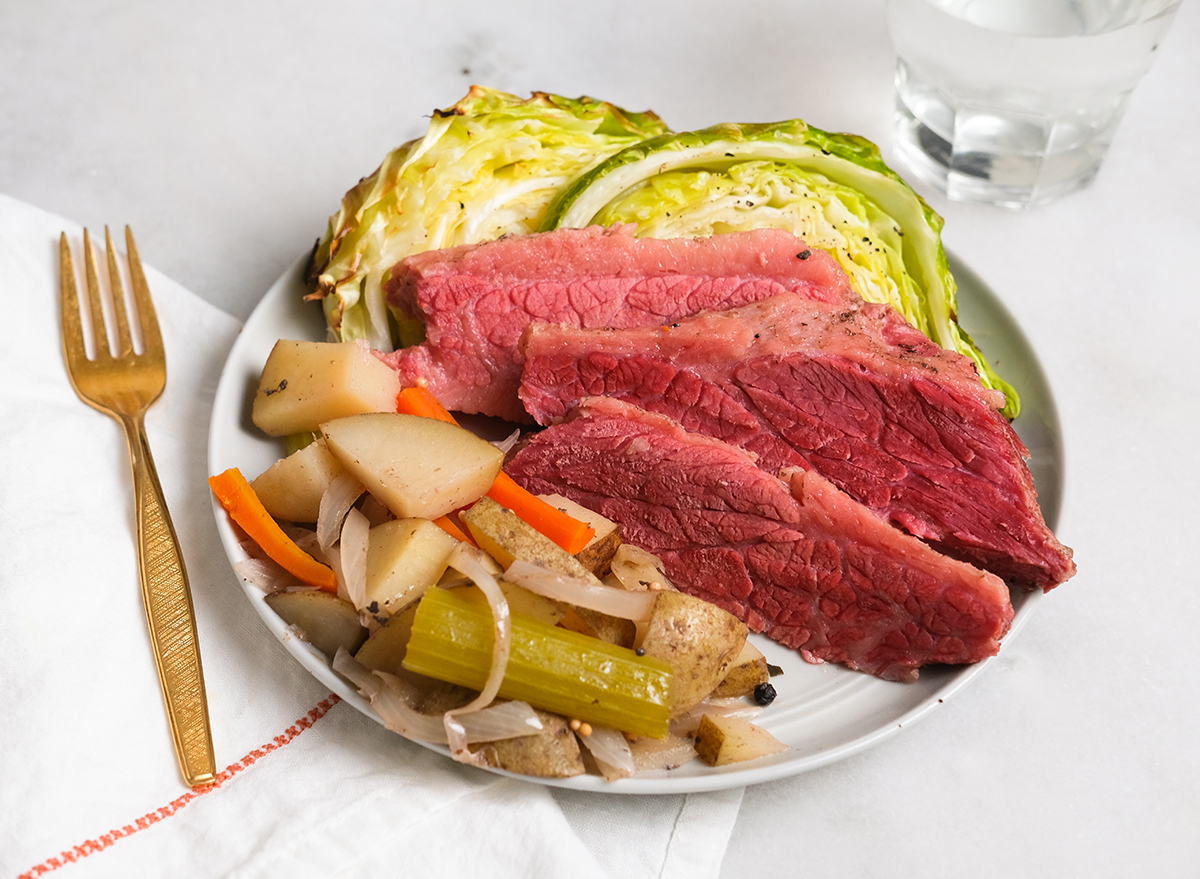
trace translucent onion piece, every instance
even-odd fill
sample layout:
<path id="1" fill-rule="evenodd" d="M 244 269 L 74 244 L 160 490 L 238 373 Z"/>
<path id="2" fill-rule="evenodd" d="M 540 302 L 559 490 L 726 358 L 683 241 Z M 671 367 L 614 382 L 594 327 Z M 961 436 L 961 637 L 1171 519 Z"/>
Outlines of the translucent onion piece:
<path id="1" fill-rule="evenodd" d="M 487 681 L 478 696 L 465 706 L 445 712 L 443 719 L 451 755 L 455 760 L 481 766 L 487 765 L 484 758 L 471 753 L 467 747 L 466 731 L 458 717 L 483 709 L 493 701 L 503 680 L 511 647 L 511 617 L 507 601 L 496 580 L 480 560 L 481 550 L 461 542 L 452 553 L 448 561 L 449 566 L 470 577 L 486 598 L 492 611 L 495 628 L 492 664 Z"/>
<path id="2" fill-rule="evenodd" d="M 623 733 L 609 727 L 593 727 L 590 735 L 578 735 L 579 741 L 591 752 L 604 778 L 609 781 L 630 776 L 636 769 L 629 743 Z"/>
<path id="3" fill-rule="evenodd" d="M 653 583 L 661 584 L 661 588 L 671 589 L 675 588 L 664 574 L 661 560 L 650 552 L 628 543 L 623 543 L 618 548 L 611 562 L 611 574 L 629 591 L 643 591 L 654 588 Z"/>
<path id="4" fill-rule="evenodd" d="M 369 670 L 355 659 L 343 648 L 339 648 L 333 663 L 333 669 L 348 679 L 371 704 L 387 728 L 410 739 L 438 744 L 447 744 L 447 733 L 441 716 L 424 715 L 412 708 L 422 696 L 412 685 L 390 673 Z M 461 720 L 466 740 L 470 743 L 497 741 L 532 734 L 542 730 L 542 724 L 531 707 L 525 702 L 507 702 L 472 713 Z"/>
<path id="5" fill-rule="evenodd" d="M 345 578 L 345 586 L 348 598 L 357 610 L 362 610 L 366 604 L 366 573 L 370 523 L 366 516 L 355 509 L 351 508 L 346 515 L 341 532 L 340 546 L 341 576 Z"/>
<path id="6" fill-rule="evenodd" d="M 551 571 L 532 563 L 516 559 L 505 572 L 504 579 L 540 595 L 624 619 L 644 620 L 650 617 L 656 597 L 654 592 L 647 591 L 631 592 L 606 586 L 596 586 L 581 579 Z"/>
<path id="7" fill-rule="evenodd" d="M 391 685 L 380 675 L 371 671 L 351 657 L 344 647 L 339 647 L 332 665 L 333 670 L 348 679 L 371 704 L 387 728 L 413 740 L 442 744 L 446 744 L 446 734 L 440 717 L 422 715 L 414 709 L 401 694 L 401 689 Z"/>
<path id="8" fill-rule="evenodd" d="M 319 560 L 326 560 L 326 551 L 320 546 L 316 531 L 306 528 L 294 527 L 285 529 L 285 533 L 303 550 Z"/>
<path id="9" fill-rule="evenodd" d="M 348 592 L 346 588 L 346 579 L 342 569 L 340 547 L 337 545 L 333 545 L 323 552 L 324 561 L 334 570 L 337 583 L 337 596 L 348 601 L 350 600 Z"/>
<path id="10" fill-rule="evenodd" d="M 506 454 L 515 446 L 521 435 L 520 429 L 516 429 L 509 436 L 504 439 L 495 441 L 492 444 L 494 445 Z"/>
<path id="11" fill-rule="evenodd" d="M 738 697 L 705 700 L 686 712 L 673 719 L 670 728 L 673 735 L 688 736 L 695 733 L 703 715 L 708 714 L 716 716 L 733 716 L 748 720 L 756 719 L 763 711 L 763 707 Z"/>
<path id="12" fill-rule="evenodd" d="M 543 725 L 534 710 L 528 703 L 520 701 L 511 701 L 497 704 L 459 717 L 458 721 L 463 727 L 466 739 L 470 743 L 488 742 L 514 738 L 537 733 L 543 729 Z"/>
<path id="13" fill-rule="evenodd" d="M 281 591 L 300 582 L 295 577 L 277 564 L 268 560 L 254 558 L 250 558 L 237 562 L 234 566 L 234 571 L 247 582 L 268 594 Z"/>
<path id="14" fill-rule="evenodd" d="M 359 481 L 348 472 L 342 472 L 327 488 L 320 501 L 317 528 L 317 536 L 321 547 L 326 550 L 339 540 L 343 518 L 365 490 Z"/>
<path id="15" fill-rule="evenodd" d="M 664 740 L 657 740 L 649 738 L 639 738 L 632 742 L 630 747 L 637 773 L 674 769 L 696 758 L 697 754 L 692 740 L 672 734 Z"/>

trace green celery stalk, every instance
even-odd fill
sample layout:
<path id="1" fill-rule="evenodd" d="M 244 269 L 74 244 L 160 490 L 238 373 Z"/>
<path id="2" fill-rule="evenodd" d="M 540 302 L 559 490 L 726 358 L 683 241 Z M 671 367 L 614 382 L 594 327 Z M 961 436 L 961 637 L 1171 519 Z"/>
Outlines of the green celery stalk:
<path id="1" fill-rule="evenodd" d="M 520 614 L 512 614 L 512 647 L 499 697 L 525 701 L 534 706 L 569 717 L 657 739 L 667 736 L 674 678 L 670 666 L 659 660 L 639 656 L 632 650 L 546 624 Z M 427 591 L 417 610 L 403 666 L 411 671 L 478 690 L 484 687 L 492 662 L 494 624 L 489 604 L 476 590 L 433 588 Z"/>

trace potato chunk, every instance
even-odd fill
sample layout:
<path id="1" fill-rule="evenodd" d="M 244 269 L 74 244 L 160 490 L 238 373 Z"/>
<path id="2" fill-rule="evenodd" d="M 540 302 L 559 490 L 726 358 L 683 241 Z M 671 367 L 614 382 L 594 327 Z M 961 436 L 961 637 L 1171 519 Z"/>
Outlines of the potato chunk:
<path id="1" fill-rule="evenodd" d="M 535 734 L 470 746 L 471 750 L 482 755 L 488 765 L 518 774 L 548 778 L 563 778 L 576 776 L 585 773 L 585 767 L 577 738 L 570 728 L 566 719 L 558 715 L 534 709 L 544 729 Z"/>
<path id="2" fill-rule="evenodd" d="M 711 715 L 707 714 L 702 717 L 697 733 L 695 746 L 698 756 L 710 766 L 720 766 L 761 757 L 787 750 L 788 746 L 781 742 L 764 729 L 744 719 L 731 716 Z"/>
<path id="3" fill-rule="evenodd" d="M 394 412 L 400 385 L 396 372 L 377 359 L 365 345 L 356 343 L 324 343 L 281 339 L 276 343 L 264 366 L 252 408 L 252 420 L 264 432 L 275 437 L 313 430 L 324 421 L 367 412 Z"/>
<path id="4" fill-rule="evenodd" d="M 769 678 L 768 664 L 763 654 L 747 640 L 741 652 L 732 664 L 725 678 L 712 693 L 712 697 L 721 698 L 746 696 L 753 693 L 757 686 L 768 682 Z"/>
<path id="5" fill-rule="evenodd" d="M 510 510 L 488 497 L 483 497 L 461 516 L 479 547 L 493 557 L 502 567 L 507 568 L 517 559 L 541 565 L 547 569 L 582 579 L 594 585 L 600 585 L 600 581 L 579 561 Z"/>
<path id="6" fill-rule="evenodd" d="M 490 488 L 501 468 L 503 451 L 458 425 L 428 418 L 391 412 L 356 415 L 322 423 L 320 428 L 330 449 L 346 469 L 399 518 L 437 518 L 479 499 Z"/>
<path id="7" fill-rule="evenodd" d="M 367 630 L 361 625 L 358 614 L 353 605 L 331 593 L 315 591 L 299 591 L 295 592 L 279 592 L 266 596 L 266 603 L 286 622 L 301 630 L 308 641 L 331 660 L 340 645 L 352 653 L 357 650 L 367 637 Z"/>
<path id="8" fill-rule="evenodd" d="M 379 612 L 393 614 L 416 600 L 444 574 L 449 556 L 459 542 L 427 519 L 409 518 L 385 522 L 370 529 L 367 557 L 365 598 L 368 606 L 377 602 Z"/>
<path id="9" fill-rule="evenodd" d="M 292 522 L 312 523 L 317 522 L 322 494 L 344 469 L 322 440 L 317 440 L 275 463 L 252 482 L 252 487 L 266 509 L 274 518 Z"/>
<path id="10" fill-rule="evenodd" d="M 678 716 L 696 705 L 709 695 L 724 678 L 745 643 L 748 631 L 744 624 L 726 611 L 700 599 L 683 593 L 664 590 L 658 594 L 649 624 L 640 646 L 647 656 L 663 660 L 673 668 L 675 683 L 671 716 Z"/>

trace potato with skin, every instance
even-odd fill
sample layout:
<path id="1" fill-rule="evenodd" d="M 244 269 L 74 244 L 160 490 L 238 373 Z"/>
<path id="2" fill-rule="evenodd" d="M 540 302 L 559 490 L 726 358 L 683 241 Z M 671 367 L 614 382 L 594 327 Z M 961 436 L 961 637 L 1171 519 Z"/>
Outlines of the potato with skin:
<path id="1" fill-rule="evenodd" d="M 489 766 L 520 774 L 538 777 L 565 778 L 583 774 L 586 769 L 579 744 L 565 717 L 538 709 L 533 709 L 544 727 L 540 732 L 499 741 L 476 743 L 468 747 L 474 753 L 481 754 Z M 478 695 L 476 691 L 457 685 L 439 682 L 425 697 L 420 710 L 423 714 L 435 715 L 464 706 Z"/>
<path id="2" fill-rule="evenodd" d="M 391 412 L 356 415 L 322 423 L 320 428 L 330 450 L 347 470 L 398 517 L 435 519 L 479 499 L 490 489 L 501 467 L 504 455 L 500 449 L 458 425 L 424 417 Z"/>
<path id="3" fill-rule="evenodd" d="M 554 778 L 573 777 L 584 773 L 586 769 L 578 740 L 564 717 L 535 709 L 536 714 L 544 727 L 540 733 L 470 746 L 472 752 L 481 754 L 490 766 L 515 773 L 537 777 Z"/>
<path id="4" fill-rule="evenodd" d="M 664 590 L 658 594 L 650 620 L 640 646 L 646 655 L 667 662 L 674 672 L 674 701 L 671 713 L 673 717 L 684 713 L 705 699 L 723 679 L 745 644 L 748 632 L 746 625 L 731 614 L 701 599 L 679 592 Z"/>
<path id="5" fill-rule="evenodd" d="M 581 579 L 592 585 L 603 585 L 599 579 L 574 556 L 565 551 L 510 510 L 488 497 L 483 497 L 461 516 L 477 545 L 506 568 L 516 559 L 540 565 L 546 569 Z M 584 608 L 572 608 L 560 622 L 564 627 L 622 646 L 632 646 L 635 630 L 633 622 Z"/>
<path id="6" fill-rule="evenodd" d="M 360 648 L 367 636 L 367 631 L 361 624 L 358 613 L 351 603 L 331 593 L 308 590 L 292 592 L 277 592 L 266 596 L 265 601 L 284 621 L 303 631 L 306 640 L 332 660 L 339 647 L 344 647 L 352 653 Z"/>
<path id="7" fill-rule="evenodd" d="M 725 678 L 712 693 L 713 698 L 726 698 L 746 696 L 752 693 L 758 685 L 769 681 L 768 664 L 765 657 L 754 645 L 747 641 L 742 650 L 731 666 Z"/>
<path id="8" fill-rule="evenodd" d="M 600 580 L 574 557 L 523 520 L 515 513 L 489 497 L 482 497 L 460 516 L 479 547 L 489 554 L 504 568 L 508 568 L 515 559 L 520 559 L 566 575 L 579 578 L 593 585 L 601 585 Z"/>
<path id="9" fill-rule="evenodd" d="M 256 494 L 269 513 L 276 519 L 293 522 L 312 523 L 317 522 L 322 494 L 344 469 L 322 440 L 316 440 L 303 448 L 278 461 L 257 477 L 251 484 Z"/>
<path id="10" fill-rule="evenodd" d="M 400 385 L 397 373 L 373 355 L 367 345 L 354 342 L 338 343 L 280 340 L 273 348 L 264 366 L 253 402 L 252 421 L 270 436 L 284 436 L 313 430 L 324 421 L 367 412 L 394 412 Z"/>
<path id="11" fill-rule="evenodd" d="M 788 746 L 781 742 L 764 729 L 744 719 L 737 717 L 705 714 L 702 718 L 697 732 L 695 745 L 698 756 L 707 764 L 714 767 L 754 759 L 787 750 Z"/>

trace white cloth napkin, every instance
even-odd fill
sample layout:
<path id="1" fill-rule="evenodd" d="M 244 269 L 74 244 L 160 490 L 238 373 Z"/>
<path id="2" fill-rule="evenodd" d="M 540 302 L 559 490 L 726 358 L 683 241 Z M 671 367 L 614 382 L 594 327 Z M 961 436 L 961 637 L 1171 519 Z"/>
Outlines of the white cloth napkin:
<path id="1" fill-rule="evenodd" d="M 306 876 L 681 877 L 717 876 L 741 800 L 741 789 L 711 794 L 627 797 L 554 790 L 465 767 L 395 736 L 337 699 L 287 655 L 248 605 L 222 551 L 211 514 L 205 461 L 210 407 L 221 366 L 239 328 L 237 322 L 147 266 L 168 356 L 168 390 L 147 417 L 148 434 L 188 568 L 196 609 L 221 784 L 203 794 L 187 790 L 176 766 L 141 606 L 134 543 L 130 470 L 119 424 L 82 404 L 67 382 L 58 336 L 58 233 L 67 231 L 79 263 L 81 229 L 75 224 L 0 195 L 0 282 L 8 328 L 0 348 L 0 534 L 4 548 L 0 571 L 0 876 L 35 876 L 62 869 L 70 876 Z"/>

